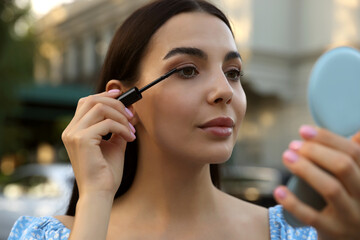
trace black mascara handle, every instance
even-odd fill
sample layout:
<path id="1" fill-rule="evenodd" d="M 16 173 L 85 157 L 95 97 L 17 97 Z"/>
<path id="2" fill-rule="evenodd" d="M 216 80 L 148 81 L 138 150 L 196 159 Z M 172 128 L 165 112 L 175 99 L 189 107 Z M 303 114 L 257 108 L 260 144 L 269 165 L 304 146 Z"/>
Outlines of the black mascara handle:
<path id="1" fill-rule="evenodd" d="M 126 107 L 127 107 L 143 98 L 142 97 L 142 95 L 140 91 L 137 87 L 134 87 L 132 88 L 121 95 L 119 97 L 117 100 L 121 101 L 125 106 Z"/>
<path id="2" fill-rule="evenodd" d="M 119 97 L 117 100 L 121 101 L 125 106 L 126 107 L 127 107 L 136 102 L 142 98 L 142 95 L 140 91 L 137 87 L 133 87 L 135 88 L 132 88 L 121 95 Z M 109 133 L 101 138 L 103 138 L 103 140 L 108 140 L 111 138 L 112 134 L 113 133 Z"/>

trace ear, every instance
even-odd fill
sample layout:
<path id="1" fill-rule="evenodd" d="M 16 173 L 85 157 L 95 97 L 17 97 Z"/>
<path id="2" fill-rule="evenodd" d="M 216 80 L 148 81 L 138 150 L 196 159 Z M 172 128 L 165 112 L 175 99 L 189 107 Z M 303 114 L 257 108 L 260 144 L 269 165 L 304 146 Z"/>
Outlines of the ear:
<path id="1" fill-rule="evenodd" d="M 127 91 L 128 89 L 124 87 L 124 85 L 120 82 L 122 81 L 116 80 L 110 80 L 106 85 L 106 91 L 108 91 L 114 89 L 120 89 L 121 93 L 123 93 Z M 131 105 L 127 107 L 133 114 L 135 116 L 130 120 L 131 124 L 135 126 L 139 121 L 138 116 L 136 113 L 136 108 L 132 105 Z"/>
<path id="2" fill-rule="evenodd" d="M 108 91 L 114 89 L 120 89 L 122 93 L 123 91 L 124 93 L 124 89 L 125 89 L 122 83 L 118 80 L 109 80 L 111 81 L 107 82 L 106 87 L 106 91 Z"/>

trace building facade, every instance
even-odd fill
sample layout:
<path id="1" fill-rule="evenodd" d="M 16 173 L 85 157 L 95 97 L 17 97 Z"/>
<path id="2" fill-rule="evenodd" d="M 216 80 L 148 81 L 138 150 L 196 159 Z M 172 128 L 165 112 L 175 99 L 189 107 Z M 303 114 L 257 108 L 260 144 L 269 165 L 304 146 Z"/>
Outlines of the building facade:
<path id="1" fill-rule="evenodd" d="M 360 0 L 321 0 L 317 1 L 277 0 L 266 1 L 258 0 L 213 0 L 230 18 L 233 26 L 238 47 L 243 58 L 245 75 L 243 84 L 248 97 L 248 111 L 242 126 L 238 143 L 228 164 L 272 167 L 283 170 L 281 156 L 290 141 L 299 137 L 297 131 L 301 124 L 314 124 L 307 105 L 307 84 L 311 69 L 318 57 L 327 50 L 340 45 L 359 47 L 360 33 Z M 93 85 L 97 77 L 108 47 L 114 33 L 125 18 L 138 7 L 150 0 L 78 0 L 70 4 L 63 5 L 55 9 L 38 21 L 36 29 L 40 39 L 39 52 L 35 60 L 36 64 L 35 71 L 37 84 L 50 83 L 54 85 L 73 84 Z"/>

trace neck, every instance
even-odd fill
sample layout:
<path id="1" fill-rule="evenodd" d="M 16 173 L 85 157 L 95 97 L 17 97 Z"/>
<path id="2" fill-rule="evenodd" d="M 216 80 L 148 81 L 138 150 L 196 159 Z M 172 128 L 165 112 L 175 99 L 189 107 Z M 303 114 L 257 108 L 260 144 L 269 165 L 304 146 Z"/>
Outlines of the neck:
<path id="1" fill-rule="evenodd" d="M 153 221 L 155 219 L 168 222 L 192 219 L 207 218 L 216 212 L 216 206 L 218 193 L 217 189 L 213 186 L 210 175 L 209 164 L 196 164 L 188 159 L 180 159 L 162 151 L 149 141 L 144 141 L 139 144 L 138 166 L 135 179 L 131 187 L 125 195 L 116 200 L 115 205 L 126 207 L 128 213 L 132 216 L 141 216 L 142 220 L 146 220 L 147 217 Z"/>

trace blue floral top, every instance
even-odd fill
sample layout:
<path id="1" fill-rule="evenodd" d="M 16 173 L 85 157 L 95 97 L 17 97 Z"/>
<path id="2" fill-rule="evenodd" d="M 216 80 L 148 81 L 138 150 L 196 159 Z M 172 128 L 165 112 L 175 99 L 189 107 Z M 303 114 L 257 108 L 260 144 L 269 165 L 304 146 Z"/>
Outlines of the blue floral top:
<path id="1" fill-rule="evenodd" d="M 311 227 L 294 228 L 287 224 L 287 223 L 284 218 L 281 204 L 276 206 L 271 208 L 269 208 L 269 218 L 270 232 L 271 240 L 317 240 L 317 234 L 316 230 L 312 227 Z"/>
<path id="2" fill-rule="evenodd" d="M 25 217 L 23 216 L 18 219 L 14 225 L 9 236 L 8 240 L 40 240 L 38 239 L 47 240 L 67 240 L 71 231 L 63 225 L 60 221 L 52 217 Z M 286 223 L 283 216 L 281 206 L 278 205 L 269 209 L 269 219 L 271 240 L 317 240 L 317 234 L 315 229 L 311 227 L 297 228 L 293 228 Z"/>

